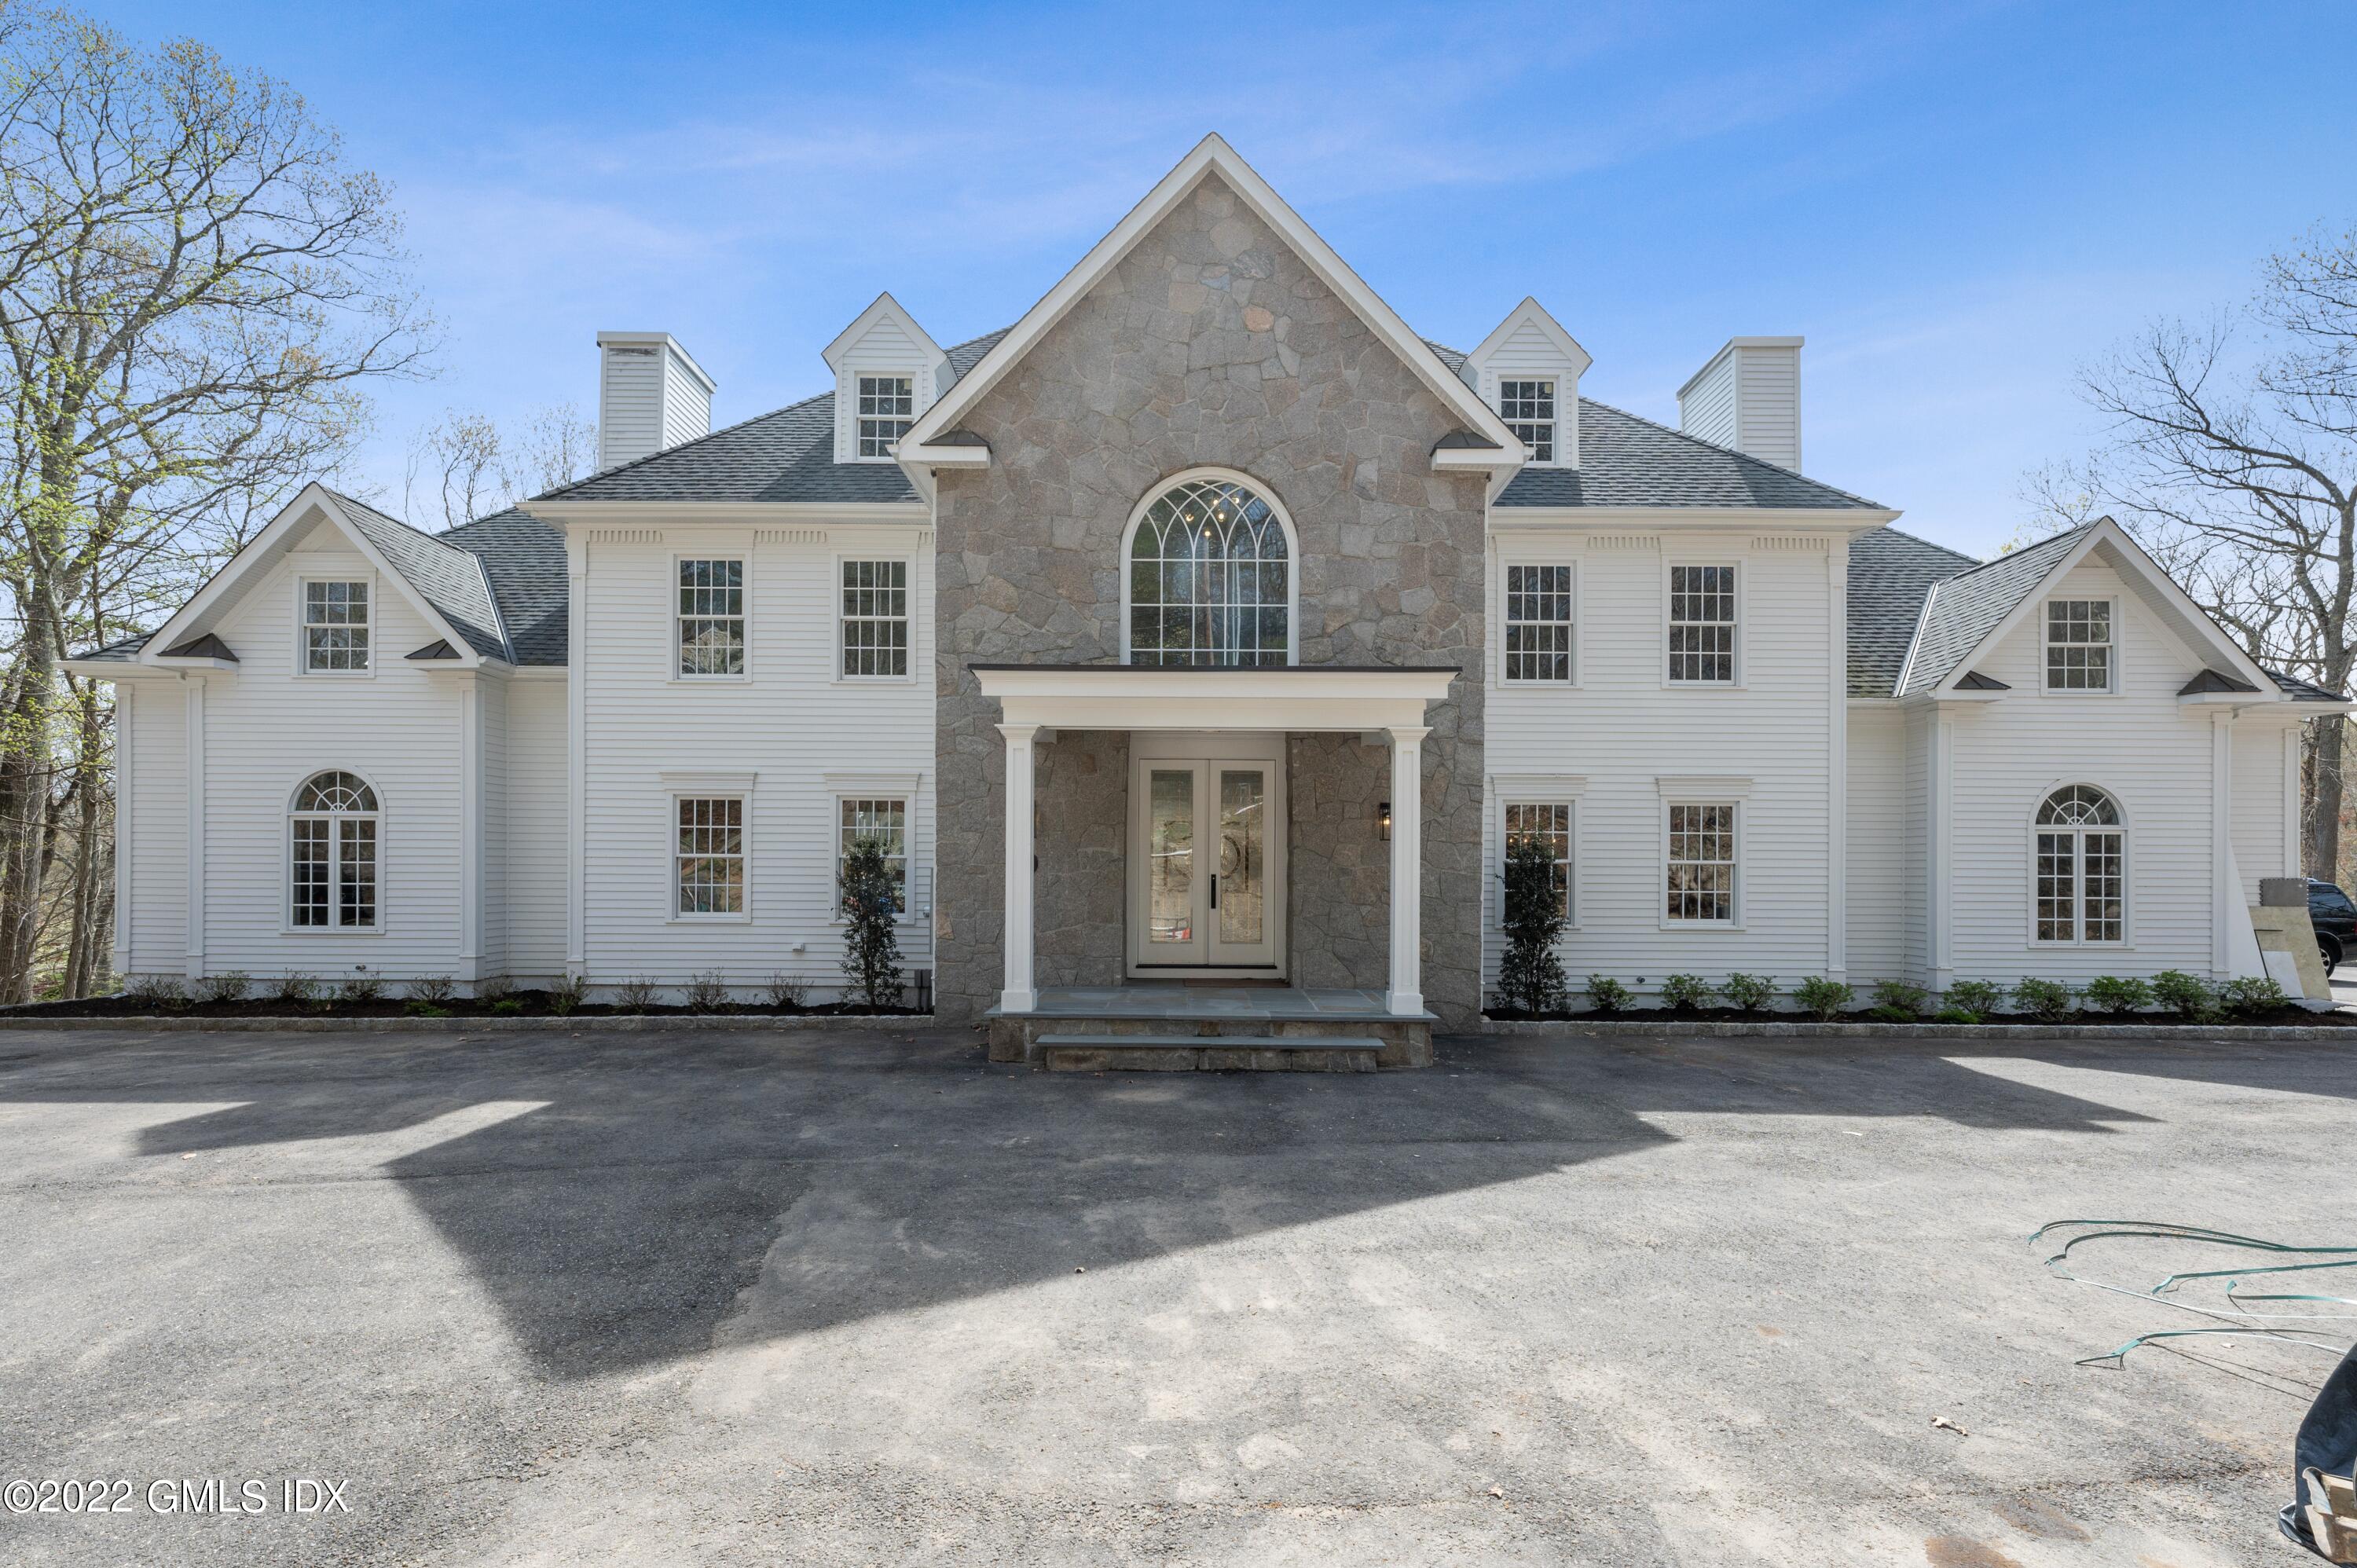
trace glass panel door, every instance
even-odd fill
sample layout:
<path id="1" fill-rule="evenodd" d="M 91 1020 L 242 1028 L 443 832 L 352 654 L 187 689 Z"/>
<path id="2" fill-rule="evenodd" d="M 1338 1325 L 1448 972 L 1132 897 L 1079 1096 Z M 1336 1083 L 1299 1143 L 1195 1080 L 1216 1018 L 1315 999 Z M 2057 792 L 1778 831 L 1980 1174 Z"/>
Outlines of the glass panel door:
<path id="1" fill-rule="evenodd" d="M 1201 962 L 1202 923 L 1194 860 L 1194 822 L 1197 767 L 1185 765 L 1149 768 L 1146 832 L 1146 961 L 1159 963 Z"/>
<path id="2" fill-rule="evenodd" d="M 1264 961 L 1258 950 L 1266 943 L 1266 771 L 1262 766 L 1215 765 L 1220 814 L 1220 855 L 1214 896 L 1218 908 L 1213 935 L 1213 961 Z"/>

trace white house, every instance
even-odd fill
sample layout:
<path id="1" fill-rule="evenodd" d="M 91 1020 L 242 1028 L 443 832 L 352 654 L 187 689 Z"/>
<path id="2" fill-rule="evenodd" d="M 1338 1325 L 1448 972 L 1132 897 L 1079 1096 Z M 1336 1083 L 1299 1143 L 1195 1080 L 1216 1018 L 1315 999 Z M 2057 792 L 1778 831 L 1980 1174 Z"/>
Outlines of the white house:
<path id="1" fill-rule="evenodd" d="M 665 333 L 600 334 L 600 473 L 500 514 L 433 536 L 314 485 L 161 628 L 72 661 L 118 691 L 120 971 L 619 981 L 836 982 L 835 866 L 849 837 L 886 835 L 907 888 L 903 946 L 945 1017 L 1111 1016 L 1170 980 L 1282 981 L 1308 1014 L 1461 1026 L 1476 1019 L 1499 953 L 1499 866 L 1510 834 L 1546 834 L 1565 862 L 1566 966 L 1650 988 L 1672 972 L 1912 980 L 2260 972 L 2250 912 L 2261 876 L 2297 875 L 2298 724 L 2347 702 L 2255 665 L 2119 528 L 2103 521 L 1984 564 L 1893 529 L 1897 512 L 1803 475 L 1800 337 L 1734 337 L 1681 389 L 1682 432 L 1583 397 L 1588 354 L 1534 297 L 1467 353 L 1419 338 L 1223 141 L 1199 145 L 1012 328 L 944 348 L 887 293 L 824 349 L 827 392 L 710 433 L 711 378 Z"/>

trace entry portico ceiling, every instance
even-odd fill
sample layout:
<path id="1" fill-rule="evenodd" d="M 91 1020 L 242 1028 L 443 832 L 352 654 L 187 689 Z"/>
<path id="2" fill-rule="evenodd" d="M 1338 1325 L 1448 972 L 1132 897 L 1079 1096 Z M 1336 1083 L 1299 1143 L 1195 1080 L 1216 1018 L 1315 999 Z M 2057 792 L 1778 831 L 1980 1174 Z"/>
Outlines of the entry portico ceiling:
<path id="1" fill-rule="evenodd" d="M 1491 495 L 1526 461 L 1526 449 L 1504 423 L 1217 133 L 1208 135 L 913 424 L 895 454 L 920 492 L 928 492 L 936 467 L 969 467 L 988 463 L 988 448 L 944 441 L 963 416 L 1110 271 L 1207 177 L 1216 174 L 1253 212 L 1286 242 L 1321 281 L 1353 309 L 1458 420 L 1487 445 L 1441 449 L 1433 455 L 1435 467 L 1490 472 Z"/>
<path id="2" fill-rule="evenodd" d="M 1082 730 L 1370 732 L 1425 725 L 1426 703 L 1443 699 L 1460 671 L 1454 668 L 1345 665 L 1266 666 L 1180 666 L 976 663 L 970 665 L 984 695 L 999 698 L 1006 725 Z"/>

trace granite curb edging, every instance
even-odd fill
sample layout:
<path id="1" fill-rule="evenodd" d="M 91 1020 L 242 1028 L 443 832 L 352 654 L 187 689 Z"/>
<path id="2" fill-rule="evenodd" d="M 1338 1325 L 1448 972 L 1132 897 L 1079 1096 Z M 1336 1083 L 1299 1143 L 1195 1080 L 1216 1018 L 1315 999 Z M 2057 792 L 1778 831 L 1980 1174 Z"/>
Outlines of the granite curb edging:
<path id="1" fill-rule="evenodd" d="M 2074 1039 L 2195 1043 L 2323 1041 L 2343 1039 L 2357 1047 L 2357 1028 L 2345 1026 L 2209 1026 L 2116 1024 L 1999 1025 L 1695 1021 L 1486 1020 L 1468 1036 L 1557 1034 L 1622 1037 L 1740 1037 L 1826 1039 L 1978 1040 Z"/>
<path id="2" fill-rule="evenodd" d="M 112 1030 L 298 1034 L 350 1031 L 439 1033 L 631 1033 L 682 1029 L 732 1032 L 791 1031 L 833 1027 L 927 1030 L 943 1027 L 932 1015 L 657 1015 L 568 1017 L 425 1017 L 404 1016 L 346 1017 L 114 1015 L 35 1016 L 0 1011 L 0 1032 L 47 1029 L 71 1031 Z"/>

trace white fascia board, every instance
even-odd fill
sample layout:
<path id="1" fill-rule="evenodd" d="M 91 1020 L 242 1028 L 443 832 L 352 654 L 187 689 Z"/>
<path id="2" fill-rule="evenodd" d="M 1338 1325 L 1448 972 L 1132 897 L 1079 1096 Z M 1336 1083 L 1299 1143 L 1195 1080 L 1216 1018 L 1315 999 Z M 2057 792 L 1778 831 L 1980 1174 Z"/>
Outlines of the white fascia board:
<path id="1" fill-rule="evenodd" d="M 470 669 L 483 662 L 468 642 L 345 515 L 332 492 L 315 481 L 307 485 L 272 521 L 229 561 L 148 640 L 147 649 L 174 648 L 188 639 L 232 588 L 267 563 L 316 506 L 382 578 L 386 579 L 427 625 L 462 655 L 455 663 Z M 141 651 L 140 663 L 164 665 L 161 654 Z M 171 663 L 190 668 L 194 660 L 179 660 Z"/>
<path id="2" fill-rule="evenodd" d="M 983 694 L 1001 700 L 1004 723 L 1075 729 L 1185 730 L 1377 731 L 1425 723 L 1426 704 L 1442 699 L 1461 671 L 1452 669 L 1346 670 L 1313 667 L 1245 670 L 1123 666 L 1040 666 L 973 670 Z"/>
<path id="3" fill-rule="evenodd" d="M 931 521 L 931 507 L 923 501 L 861 502 L 695 502 L 616 500 L 594 501 L 549 499 L 518 503 L 518 509 L 537 519 L 561 527 L 679 525 L 685 526 L 801 522 L 899 524 Z"/>
<path id="4" fill-rule="evenodd" d="M 86 680 L 113 682 L 144 679 L 170 679 L 174 671 L 153 665 L 121 660 L 81 660 L 70 658 L 59 660 L 58 667 L 66 672 Z"/>
<path id="5" fill-rule="evenodd" d="M 840 371 L 840 356 L 862 340 L 881 319 L 894 319 L 924 351 L 929 364 L 945 360 L 945 353 L 916 320 L 888 292 L 882 293 L 823 350 L 823 358 L 832 371 Z"/>
<path id="6" fill-rule="evenodd" d="M 2290 701 L 2289 696 L 2222 629 L 2116 522 L 2106 517 L 2090 527 L 2085 536 L 2037 581 L 1988 634 L 1975 645 L 1931 693 L 1939 699 L 1960 695 L 1953 686 L 1980 659 L 2022 625 L 2055 585 L 2101 546 L 2108 549 L 2114 567 L 2153 588 L 2202 634 L 2213 651 L 2262 693 L 2275 693 L 2275 701 Z"/>
<path id="7" fill-rule="evenodd" d="M 1296 252 L 1326 285 L 1345 300 L 1442 403 L 1466 424 L 1510 453 L 1520 446 L 1498 417 L 1220 135 L 1206 136 L 964 375 L 915 423 L 902 445 L 923 448 L 950 429 L 1109 271 L 1209 174 L 1218 173 L 1255 214 Z"/>
<path id="8" fill-rule="evenodd" d="M 1518 507 L 1492 508 L 1490 515 L 1493 530 L 1524 522 L 1559 527 L 1566 523 L 1620 531 L 1662 528 L 1768 532 L 1813 532 L 1854 535 L 1893 522 L 1903 514 L 1896 510 L 1860 508 L 1775 509 L 1717 507 Z"/>
<path id="9" fill-rule="evenodd" d="M 926 468 L 987 468 L 991 463 L 991 452 L 987 446 L 970 445 L 918 445 L 905 438 L 896 446 L 895 457 L 903 463 Z"/>
<path id="10" fill-rule="evenodd" d="M 1592 356 L 1532 296 L 1527 296 L 1466 357 L 1468 364 L 1480 366 L 1526 322 L 1537 326 L 1566 360 L 1571 378 L 1576 381 L 1592 365 Z"/>

